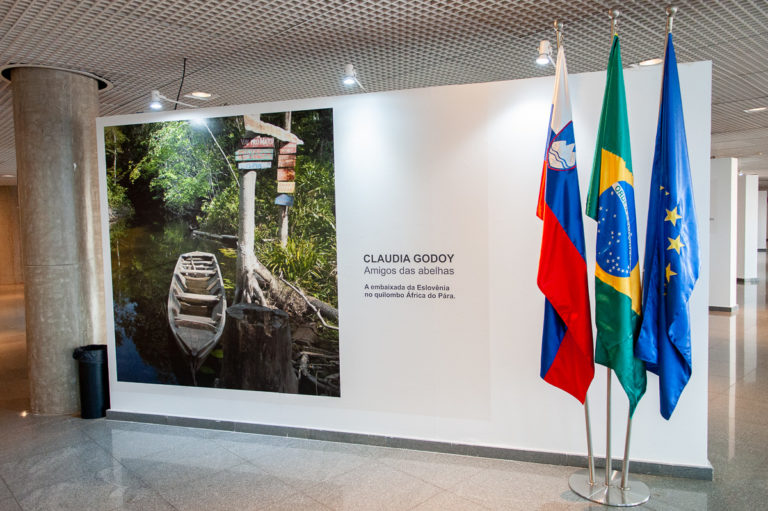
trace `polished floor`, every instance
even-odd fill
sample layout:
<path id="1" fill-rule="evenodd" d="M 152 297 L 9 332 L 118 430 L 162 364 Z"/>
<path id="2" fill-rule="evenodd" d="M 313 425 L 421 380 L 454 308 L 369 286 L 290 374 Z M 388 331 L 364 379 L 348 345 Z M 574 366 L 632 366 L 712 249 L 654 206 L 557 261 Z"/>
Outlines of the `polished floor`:
<path id="1" fill-rule="evenodd" d="M 30 416 L 24 413 L 28 406 L 22 287 L 0 287 L 0 511 L 63 510 L 375 510 L 542 510 L 547 511 L 605 509 L 582 500 L 568 489 L 567 480 L 574 468 L 346 444 L 186 428 L 78 418 Z M 760 284 L 739 285 L 740 310 L 737 315 L 710 314 L 709 457 L 715 469 L 715 481 L 639 476 L 652 490 L 651 499 L 641 510 L 768 510 L 768 308 L 766 304 L 766 257 L 760 254 Z"/>

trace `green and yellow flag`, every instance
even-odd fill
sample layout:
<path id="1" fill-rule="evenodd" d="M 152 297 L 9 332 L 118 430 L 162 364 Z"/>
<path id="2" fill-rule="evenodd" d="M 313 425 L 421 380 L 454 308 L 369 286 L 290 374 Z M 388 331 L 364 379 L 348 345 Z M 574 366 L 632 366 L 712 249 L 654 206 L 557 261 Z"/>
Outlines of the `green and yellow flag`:
<path id="1" fill-rule="evenodd" d="M 646 375 L 643 362 L 634 357 L 634 345 L 639 334 L 641 307 L 641 290 L 630 142 L 619 38 L 614 35 L 608 66 L 606 87 L 603 102 L 590 186 L 587 200 L 586 213 L 597 222 L 595 285 L 595 312 L 597 331 L 595 361 L 614 370 L 629 399 L 631 416 L 646 389 Z"/>

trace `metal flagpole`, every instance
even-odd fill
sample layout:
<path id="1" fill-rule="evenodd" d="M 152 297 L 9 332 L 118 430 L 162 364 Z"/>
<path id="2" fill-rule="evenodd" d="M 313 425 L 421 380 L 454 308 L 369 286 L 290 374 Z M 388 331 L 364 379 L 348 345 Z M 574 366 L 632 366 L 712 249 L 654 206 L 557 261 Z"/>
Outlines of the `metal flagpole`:
<path id="1" fill-rule="evenodd" d="M 586 437 L 587 443 L 587 462 L 588 466 L 587 473 L 588 478 L 585 482 L 582 471 L 573 474 L 569 481 L 569 485 L 576 493 L 580 494 L 584 493 L 591 494 L 595 485 L 594 464 L 594 458 L 592 445 L 591 428 L 591 424 L 589 410 L 588 397 L 585 397 L 584 405 Z M 553 25 L 556 35 L 556 48 L 558 53 L 563 41 L 563 23 L 555 18 Z"/>
<path id="2" fill-rule="evenodd" d="M 584 407 L 586 428 L 588 463 L 588 467 L 589 485 L 593 487 L 595 483 L 594 470 L 594 461 L 592 445 L 591 430 L 591 424 L 589 410 L 588 398 L 585 397 Z"/>
<path id="3" fill-rule="evenodd" d="M 629 470 L 629 452 L 631 435 L 632 417 L 628 413 L 627 422 L 627 427 L 625 441 L 625 449 L 624 454 L 622 471 L 621 490 L 629 490 L 628 484 Z"/>
<path id="4" fill-rule="evenodd" d="M 591 452 L 591 437 L 588 404 L 585 399 L 585 414 L 587 426 L 588 458 L 589 469 L 572 475 L 569 481 L 570 488 L 575 493 L 586 499 L 599 504 L 615 507 L 627 507 L 636 506 L 648 501 L 650 496 L 650 490 L 644 483 L 635 480 L 629 481 L 629 448 L 631 436 L 631 417 L 628 417 L 623 469 L 619 482 L 619 475 L 612 470 L 611 441 L 611 406 L 612 372 L 611 368 L 607 366 L 606 379 L 606 449 L 604 475 L 604 484 L 597 484 L 595 478 L 599 472 L 594 470 Z M 620 12 L 616 9 L 611 9 L 609 13 L 611 20 L 611 37 L 617 34 L 617 19 Z M 668 30 L 671 30 L 671 20 L 668 20 Z M 670 8 L 667 12 L 670 18 Z"/>
<path id="5" fill-rule="evenodd" d="M 610 367 L 607 368 L 606 412 L 606 444 L 605 467 L 605 487 L 611 486 L 612 465 L 611 446 L 611 400 L 612 378 L 612 371 Z M 611 37 L 612 43 L 614 37 L 617 33 L 618 27 L 618 17 L 620 13 L 618 9 L 610 9 L 609 14 L 611 21 Z"/>
<path id="6" fill-rule="evenodd" d="M 605 467 L 605 486 L 611 486 L 612 472 L 611 440 L 611 397 L 612 375 L 611 368 L 607 366 L 607 379 L 606 402 L 606 444 Z"/>

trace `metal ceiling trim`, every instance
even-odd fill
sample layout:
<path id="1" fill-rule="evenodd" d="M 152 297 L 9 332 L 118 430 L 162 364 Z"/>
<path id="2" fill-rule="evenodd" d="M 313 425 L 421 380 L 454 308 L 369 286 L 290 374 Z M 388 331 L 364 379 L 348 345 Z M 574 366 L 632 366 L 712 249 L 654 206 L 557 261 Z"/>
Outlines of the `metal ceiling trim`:
<path id="1" fill-rule="evenodd" d="M 112 82 L 104 78 L 89 72 L 80 70 L 54 66 L 34 64 L 9 64 L 0 67 L 0 78 L 9 83 L 11 82 L 11 70 L 17 68 L 38 68 L 69 72 L 89 77 L 97 81 L 99 91 L 106 91 L 113 88 Z"/>

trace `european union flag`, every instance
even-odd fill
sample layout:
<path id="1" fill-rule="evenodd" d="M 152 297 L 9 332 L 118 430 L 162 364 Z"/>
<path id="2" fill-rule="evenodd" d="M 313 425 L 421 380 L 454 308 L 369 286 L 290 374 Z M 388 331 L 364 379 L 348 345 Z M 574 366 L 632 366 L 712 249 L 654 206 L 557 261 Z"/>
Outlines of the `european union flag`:
<path id="1" fill-rule="evenodd" d="M 635 347 L 635 355 L 646 362 L 647 369 L 659 376 L 661 415 L 669 420 L 692 373 L 690 324 L 688 301 L 698 277 L 699 259 L 696 220 L 691 184 L 689 162 L 677 66 L 671 32 L 667 38 L 662 83 L 662 91 L 652 175 L 644 266 L 642 322 L 640 335 Z"/>

